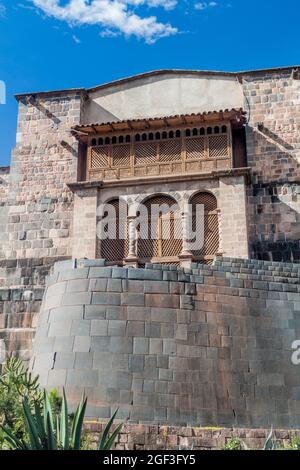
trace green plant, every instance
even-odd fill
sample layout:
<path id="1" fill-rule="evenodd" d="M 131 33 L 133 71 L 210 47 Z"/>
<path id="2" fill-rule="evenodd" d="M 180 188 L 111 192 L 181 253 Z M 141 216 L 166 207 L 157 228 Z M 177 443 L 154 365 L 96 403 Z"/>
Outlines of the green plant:
<path id="1" fill-rule="evenodd" d="M 294 436 L 290 441 L 288 446 L 282 449 L 283 450 L 300 450 L 300 437 Z"/>
<path id="2" fill-rule="evenodd" d="M 69 418 L 67 400 L 64 392 L 61 406 L 60 413 L 55 422 L 53 410 L 50 401 L 49 396 L 44 390 L 43 399 L 43 406 L 41 407 L 39 403 L 34 403 L 34 412 L 30 408 L 27 397 L 24 397 L 22 405 L 25 419 L 25 424 L 28 434 L 28 439 L 19 439 L 10 428 L 1 426 L 6 440 L 11 449 L 20 450 L 80 450 L 82 442 L 84 417 L 87 403 L 87 398 L 82 398 L 72 419 Z M 117 413 L 116 411 L 106 426 L 100 439 L 99 450 L 110 450 L 122 426 L 122 423 L 115 429 L 113 433 L 109 436 L 110 431 Z"/>
<path id="3" fill-rule="evenodd" d="M 222 450 L 233 450 L 237 451 L 239 450 L 243 450 L 243 444 L 240 438 L 231 438 L 230 440 L 226 442 L 226 443 L 222 448 Z"/>
<path id="4" fill-rule="evenodd" d="M 38 377 L 33 377 L 31 373 L 27 369 L 19 358 L 10 357 L 2 367 L 2 372 L 0 378 L 0 425 L 4 425 L 12 429 L 16 437 L 21 439 L 25 437 L 26 432 L 24 424 L 24 418 L 22 404 L 23 399 L 27 397 L 30 406 L 32 407 L 34 403 L 41 403 L 42 399 L 42 394 L 39 387 Z M 0 430 L 0 449 L 6 448 L 4 433 Z"/>

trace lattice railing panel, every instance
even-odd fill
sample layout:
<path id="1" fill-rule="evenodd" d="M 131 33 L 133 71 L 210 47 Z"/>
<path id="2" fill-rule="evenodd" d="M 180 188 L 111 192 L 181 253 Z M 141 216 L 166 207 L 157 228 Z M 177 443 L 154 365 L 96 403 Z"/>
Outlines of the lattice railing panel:
<path id="1" fill-rule="evenodd" d="M 135 147 L 135 161 L 136 165 L 145 165 L 153 163 L 155 163 L 157 158 L 157 144 L 155 143 L 142 143 L 140 144 L 136 144 Z"/>
<path id="2" fill-rule="evenodd" d="M 96 147 L 91 149 L 91 161 L 90 166 L 91 164 L 91 169 L 104 168 L 109 166 L 109 147 Z"/>
<path id="3" fill-rule="evenodd" d="M 199 193 L 192 198 L 193 213 L 192 226 L 194 232 L 196 232 L 197 227 L 196 226 L 197 221 L 195 213 L 196 207 L 198 205 L 204 205 L 204 242 L 203 247 L 192 251 L 195 256 L 203 256 L 214 255 L 218 252 L 219 248 L 219 224 L 217 208 L 217 203 L 216 199 L 212 194 L 206 193 Z"/>
<path id="4" fill-rule="evenodd" d="M 122 262 L 126 257 L 128 253 L 128 232 L 127 219 L 121 218 L 119 208 L 119 200 L 114 200 L 107 203 L 115 209 L 115 218 L 113 213 L 107 217 L 107 223 L 104 227 L 104 231 L 108 231 L 108 224 L 111 223 L 115 224 L 116 232 L 115 231 L 116 238 L 109 238 L 101 239 L 97 238 L 97 257 L 106 259 L 109 262 Z M 119 238 L 119 234 L 124 234 L 124 236 L 120 237 Z"/>
<path id="5" fill-rule="evenodd" d="M 186 140 L 186 158 L 189 160 L 203 159 L 206 157 L 205 146 L 205 139 L 204 137 L 201 137 L 197 138 L 190 138 Z"/>
<path id="6" fill-rule="evenodd" d="M 159 145 L 159 161 L 163 162 L 167 162 L 179 160 L 181 159 L 181 141 L 179 140 L 169 140 L 171 141 L 161 142 Z"/>
<path id="7" fill-rule="evenodd" d="M 182 249 L 182 227 L 181 218 L 171 213 L 171 217 L 163 217 L 161 220 L 161 231 L 162 235 L 161 248 L 161 257 L 177 256 L 181 253 Z"/>
<path id="8" fill-rule="evenodd" d="M 148 211 L 148 223 L 144 225 L 147 233 L 143 233 L 141 227 L 140 232 L 140 237 L 138 241 L 138 258 L 147 259 L 155 258 L 162 259 L 166 257 L 178 257 L 182 250 L 182 242 L 181 235 L 182 229 L 179 208 L 175 207 L 175 212 L 170 210 L 174 206 L 175 202 L 172 198 L 165 196 L 158 196 L 152 198 L 144 203 Z M 154 204 L 161 207 L 161 211 L 158 215 L 156 211 L 155 214 L 151 212 L 151 208 Z M 142 234 L 150 237 L 147 240 L 143 239 Z M 155 234 L 155 238 L 151 236 Z M 151 221 L 151 214 L 153 218 Z"/>
<path id="9" fill-rule="evenodd" d="M 119 146 L 112 147 L 113 150 L 112 154 L 113 162 L 113 166 L 116 167 L 126 167 L 130 166 L 130 145 L 117 145 Z"/>
<path id="10" fill-rule="evenodd" d="M 225 158 L 229 156 L 228 138 L 226 134 L 220 134 L 222 135 L 217 135 L 209 136 L 209 154 L 210 158 Z"/>

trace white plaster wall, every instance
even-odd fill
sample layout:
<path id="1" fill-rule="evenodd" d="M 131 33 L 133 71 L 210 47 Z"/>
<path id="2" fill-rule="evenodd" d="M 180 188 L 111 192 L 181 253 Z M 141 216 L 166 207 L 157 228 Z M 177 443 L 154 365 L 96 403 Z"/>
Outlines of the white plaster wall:
<path id="1" fill-rule="evenodd" d="M 159 117 L 219 110 L 243 107 L 243 93 L 242 88 L 235 77 L 199 76 L 192 74 L 166 74 L 144 78 L 140 78 L 126 83 L 108 86 L 97 91 L 90 93 L 90 99 L 87 103 L 83 117 L 83 123 L 99 123 L 129 119 Z"/>

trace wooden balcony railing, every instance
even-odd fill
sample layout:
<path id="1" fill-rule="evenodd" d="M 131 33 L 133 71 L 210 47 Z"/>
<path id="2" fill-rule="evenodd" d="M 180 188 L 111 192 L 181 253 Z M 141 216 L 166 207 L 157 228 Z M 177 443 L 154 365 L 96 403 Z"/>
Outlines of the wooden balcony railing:
<path id="1" fill-rule="evenodd" d="M 182 174 L 207 173 L 219 170 L 227 170 L 232 168 L 232 147 L 231 126 L 230 122 L 219 122 L 214 125 L 182 128 L 176 129 L 159 129 L 155 131 L 108 136 L 94 136 L 89 139 L 88 150 L 87 180 L 112 180 Z"/>

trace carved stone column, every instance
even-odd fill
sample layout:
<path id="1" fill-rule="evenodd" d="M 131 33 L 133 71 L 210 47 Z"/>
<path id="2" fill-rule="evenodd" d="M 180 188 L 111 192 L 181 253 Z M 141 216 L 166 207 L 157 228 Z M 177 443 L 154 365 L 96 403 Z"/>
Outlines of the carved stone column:
<path id="1" fill-rule="evenodd" d="M 191 234 L 190 233 L 189 219 L 191 220 L 192 215 L 190 206 L 187 199 L 183 202 L 182 219 L 182 250 L 179 256 L 180 262 L 180 267 L 190 268 L 193 259 L 193 255 L 189 248 L 190 245 L 189 242 Z"/>
<path id="2" fill-rule="evenodd" d="M 128 216 L 127 220 L 128 222 L 128 248 L 129 246 L 128 254 L 125 260 L 124 259 L 126 266 L 138 267 L 137 246 L 137 238 L 136 221 L 136 217 L 134 216 Z"/>

